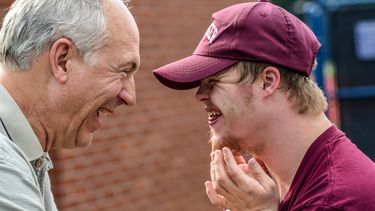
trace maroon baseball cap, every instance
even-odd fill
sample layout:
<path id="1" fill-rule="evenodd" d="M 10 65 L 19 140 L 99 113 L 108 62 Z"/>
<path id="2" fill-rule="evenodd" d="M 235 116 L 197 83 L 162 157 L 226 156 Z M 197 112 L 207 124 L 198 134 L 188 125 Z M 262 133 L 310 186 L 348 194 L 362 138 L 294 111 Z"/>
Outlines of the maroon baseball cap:
<path id="1" fill-rule="evenodd" d="M 302 73 L 309 76 L 313 67 L 316 54 L 321 45 L 311 30 L 301 21 L 296 17 L 280 7 L 268 2 L 263 1 L 261 2 L 252 2 L 233 5 L 217 12 L 212 15 L 213 21 L 194 52 L 193 55 L 166 65 L 154 70 L 153 73 L 159 81 L 168 87 L 179 90 L 190 89 L 199 86 L 201 80 L 217 73 L 241 61 L 260 61 L 283 66 Z"/>

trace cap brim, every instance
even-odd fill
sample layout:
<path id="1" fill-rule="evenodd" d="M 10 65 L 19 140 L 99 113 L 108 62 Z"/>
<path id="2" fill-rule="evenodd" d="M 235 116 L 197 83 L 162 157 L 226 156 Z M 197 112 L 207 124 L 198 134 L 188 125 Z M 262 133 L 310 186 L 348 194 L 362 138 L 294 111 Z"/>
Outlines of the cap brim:
<path id="1" fill-rule="evenodd" d="M 239 60 L 234 60 L 219 58 L 196 55 L 193 55 L 177 61 L 161 67 L 152 71 L 155 76 L 161 83 L 170 88 L 180 90 L 184 90 L 194 88 L 199 86 L 201 80 L 217 73 L 237 63 Z"/>

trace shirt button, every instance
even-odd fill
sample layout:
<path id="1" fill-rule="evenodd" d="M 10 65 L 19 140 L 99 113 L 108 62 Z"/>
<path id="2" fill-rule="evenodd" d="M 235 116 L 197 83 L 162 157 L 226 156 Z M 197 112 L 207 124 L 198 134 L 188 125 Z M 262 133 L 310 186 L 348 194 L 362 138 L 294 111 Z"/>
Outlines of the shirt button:
<path id="1" fill-rule="evenodd" d="M 38 168 L 42 167 L 44 163 L 43 159 L 38 159 L 37 161 L 36 159 L 35 166 L 37 168 Z"/>

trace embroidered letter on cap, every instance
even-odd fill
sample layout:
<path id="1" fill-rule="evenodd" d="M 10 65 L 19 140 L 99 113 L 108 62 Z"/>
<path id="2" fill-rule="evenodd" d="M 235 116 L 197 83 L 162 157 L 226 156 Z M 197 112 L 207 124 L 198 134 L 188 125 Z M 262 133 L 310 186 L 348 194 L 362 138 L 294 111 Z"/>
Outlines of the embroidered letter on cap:
<path id="1" fill-rule="evenodd" d="M 216 36 L 218 32 L 218 30 L 213 21 L 212 23 L 207 30 L 205 34 L 205 35 L 207 38 L 210 44 L 212 43 Z"/>

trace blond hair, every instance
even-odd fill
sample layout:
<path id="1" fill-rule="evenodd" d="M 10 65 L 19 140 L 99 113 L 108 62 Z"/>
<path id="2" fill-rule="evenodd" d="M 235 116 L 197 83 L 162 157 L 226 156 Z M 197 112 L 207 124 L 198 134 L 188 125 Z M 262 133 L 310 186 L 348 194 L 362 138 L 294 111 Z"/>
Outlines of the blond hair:
<path id="1" fill-rule="evenodd" d="M 248 79 L 252 80 L 251 83 L 255 81 L 260 73 L 268 66 L 273 66 L 277 68 L 280 72 L 281 78 L 279 89 L 287 93 L 288 95 L 288 100 L 291 104 L 295 111 L 301 114 L 305 114 L 318 115 L 327 110 L 328 104 L 323 92 L 311 78 L 301 73 L 284 67 L 263 62 L 256 62 L 242 61 L 237 64 L 241 72 L 241 76 L 239 82 Z"/>

